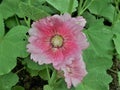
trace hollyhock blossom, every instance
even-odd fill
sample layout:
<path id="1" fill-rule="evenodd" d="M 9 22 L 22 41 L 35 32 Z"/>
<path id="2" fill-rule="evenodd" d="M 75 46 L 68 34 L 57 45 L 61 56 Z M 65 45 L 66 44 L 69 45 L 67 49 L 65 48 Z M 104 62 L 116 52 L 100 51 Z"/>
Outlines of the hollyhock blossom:
<path id="1" fill-rule="evenodd" d="M 82 57 L 78 57 L 74 58 L 71 58 L 73 59 L 69 61 L 66 65 L 62 67 L 62 69 L 64 72 L 65 80 L 67 84 L 68 89 L 69 88 L 73 85 L 75 87 L 82 81 L 83 77 L 87 74 L 84 62 L 83 63 Z"/>
<path id="2" fill-rule="evenodd" d="M 31 54 L 31 59 L 32 59 L 40 64 L 47 64 L 52 63 L 54 67 L 58 70 L 59 70 L 63 67 L 61 66 L 67 63 L 64 63 L 70 58 L 74 57 L 78 57 L 81 53 L 82 55 L 82 50 L 88 47 L 88 42 L 87 42 L 85 34 L 81 31 L 85 25 L 86 22 L 84 18 L 81 16 L 74 18 L 73 18 L 68 14 L 67 13 L 63 15 L 55 15 L 47 17 L 35 22 L 34 21 L 31 28 L 29 31 L 29 35 L 30 35 L 29 39 L 29 43 L 27 46 L 29 54 L 30 52 Z"/>

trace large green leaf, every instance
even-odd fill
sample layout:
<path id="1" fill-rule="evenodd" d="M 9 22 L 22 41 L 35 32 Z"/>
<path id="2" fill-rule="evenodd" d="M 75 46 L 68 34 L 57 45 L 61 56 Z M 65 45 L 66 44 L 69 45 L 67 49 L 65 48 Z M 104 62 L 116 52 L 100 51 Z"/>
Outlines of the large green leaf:
<path id="1" fill-rule="evenodd" d="M 115 7 L 113 7 L 109 0 L 94 0 L 93 2 L 88 9 L 90 10 L 90 12 L 99 16 L 103 16 L 107 19 L 112 22 L 113 20 L 114 15 Z"/>
<path id="2" fill-rule="evenodd" d="M 86 34 L 88 38 L 90 45 L 88 49 L 84 51 L 84 58 L 86 65 L 86 66 L 88 73 L 86 77 L 85 77 L 83 81 L 76 89 L 77 90 L 110 90 L 108 89 L 109 85 L 110 81 L 111 83 L 111 78 L 106 72 L 106 70 L 110 68 L 112 64 L 112 54 L 111 54 L 113 50 L 112 39 L 113 34 L 112 33 L 108 28 L 103 25 L 103 20 L 96 20 L 95 25 L 90 26 L 86 31 Z"/>
<path id="3" fill-rule="evenodd" d="M 0 75 L 6 74 L 7 73 L 11 71 L 11 69 L 13 69 L 16 65 L 16 58 L 19 57 L 25 57 L 29 54 L 26 52 L 26 46 L 27 42 L 26 37 L 26 33 L 28 30 L 28 28 L 24 26 L 17 26 L 13 28 L 2 38 L 2 40 L 0 42 Z"/>
<path id="4" fill-rule="evenodd" d="M 19 7 L 22 13 L 24 14 L 22 15 L 28 17 L 33 20 L 37 20 L 44 17 L 49 16 L 49 14 L 43 10 L 37 8 L 31 5 L 24 3 L 20 3 Z"/>
<path id="5" fill-rule="evenodd" d="M 0 90 L 11 90 L 12 86 L 13 86 L 17 83 L 19 79 L 17 75 L 12 73 L 11 73 L 4 75 L 0 76 Z"/>
<path id="6" fill-rule="evenodd" d="M 51 5 L 62 13 L 64 13 L 68 11 L 70 0 L 46 0 L 50 5 L 51 3 Z M 78 2 L 79 1 L 75 0 L 74 1 L 72 12 L 76 11 L 76 7 L 78 6 Z"/>

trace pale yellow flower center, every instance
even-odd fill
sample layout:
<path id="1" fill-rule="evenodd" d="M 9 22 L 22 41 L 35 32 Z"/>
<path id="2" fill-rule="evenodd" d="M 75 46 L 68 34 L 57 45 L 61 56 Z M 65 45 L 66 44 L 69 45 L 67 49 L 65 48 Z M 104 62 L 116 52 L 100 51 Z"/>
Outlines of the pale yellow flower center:
<path id="1" fill-rule="evenodd" d="M 54 48 L 55 47 L 61 47 L 63 44 L 63 39 L 60 35 L 56 35 L 52 37 L 51 42 Z"/>

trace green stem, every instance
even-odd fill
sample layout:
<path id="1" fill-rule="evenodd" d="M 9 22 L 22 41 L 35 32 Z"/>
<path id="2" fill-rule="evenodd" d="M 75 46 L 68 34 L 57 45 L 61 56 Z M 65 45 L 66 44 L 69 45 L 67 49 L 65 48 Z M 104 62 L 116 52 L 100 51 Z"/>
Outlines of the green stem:
<path id="1" fill-rule="evenodd" d="M 80 0 L 78 8 L 78 16 L 81 11 L 82 9 L 83 0 Z"/>
<path id="2" fill-rule="evenodd" d="M 72 13 L 73 6 L 74 4 L 74 0 L 70 0 L 69 7 L 68 6 L 68 11 L 71 15 Z"/>
<path id="3" fill-rule="evenodd" d="M 83 5 L 84 8 L 81 10 L 82 11 L 77 14 L 80 15 L 91 5 L 94 0 L 90 0 L 92 1 L 86 6 Z M 85 3 L 86 5 L 87 0 Z"/>
<path id="4" fill-rule="evenodd" d="M 26 17 L 24 17 L 24 20 L 29 28 L 30 28 L 30 19 L 29 17 L 27 21 Z"/>
<path id="5" fill-rule="evenodd" d="M 16 15 L 15 14 L 15 18 L 18 26 L 19 25 L 20 25 L 19 21 Z"/>
<path id="6" fill-rule="evenodd" d="M 48 77 L 48 83 L 50 80 L 50 75 L 49 70 L 47 65 L 45 65 L 46 67 L 46 69 Z"/>
<path id="7" fill-rule="evenodd" d="M 15 73 L 17 74 L 26 68 L 24 67 L 20 69 L 16 72 Z"/>
<path id="8" fill-rule="evenodd" d="M 108 70 L 116 74 L 117 74 L 117 71 L 113 70 L 114 69 L 110 69 Z"/>

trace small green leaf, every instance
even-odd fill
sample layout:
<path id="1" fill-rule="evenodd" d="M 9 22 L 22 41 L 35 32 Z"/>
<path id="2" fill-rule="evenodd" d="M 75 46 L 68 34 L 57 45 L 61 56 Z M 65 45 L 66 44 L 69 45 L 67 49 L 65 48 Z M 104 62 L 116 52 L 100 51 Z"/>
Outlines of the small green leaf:
<path id="1" fill-rule="evenodd" d="M 46 0 L 50 5 L 51 3 L 51 5 L 62 13 L 64 13 L 68 11 L 70 0 L 61 0 L 63 1 L 59 0 Z M 78 2 L 79 1 L 75 0 L 74 1 L 72 12 L 76 11 L 76 7 L 78 6 Z"/>
<path id="2" fill-rule="evenodd" d="M 45 65 L 40 65 L 29 58 L 24 59 L 22 62 L 24 65 L 26 64 L 28 68 L 34 70 L 39 70 L 37 71 L 42 70 L 46 68 Z"/>
<path id="3" fill-rule="evenodd" d="M 44 90 L 53 90 L 51 86 L 47 85 L 45 85 L 44 88 Z"/>
<path id="4" fill-rule="evenodd" d="M 18 79 L 19 79 L 17 75 L 13 73 L 11 73 L 4 75 L 0 76 L 0 90 L 11 90 L 11 87 L 15 85 L 18 81 Z"/>
<path id="5" fill-rule="evenodd" d="M 41 18 L 43 18 L 47 16 L 49 16 L 49 14 L 43 10 L 37 8 L 31 5 L 24 3 L 20 3 L 19 7 L 22 13 L 24 14 L 22 15 L 28 17 L 33 20 L 37 20 Z"/>
<path id="6" fill-rule="evenodd" d="M 0 43 L 0 75 L 6 74 L 7 73 L 11 71 L 11 69 L 13 69 L 16 65 L 16 58 L 19 57 L 25 57 L 29 54 L 26 52 L 26 46 L 27 42 L 26 38 L 26 34 L 28 30 L 28 28 L 24 26 L 17 26 L 13 28 L 3 37 L 1 42 Z"/>
<path id="7" fill-rule="evenodd" d="M 5 22 L 6 26 L 10 29 L 15 26 L 17 26 L 17 22 L 15 18 L 16 17 L 10 17 L 12 18 L 8 18 Z"/>
<path id="8" fill-rule="evenodd" d="M 44 80 L 49 80 L 48 74 L 46 69 L 39 71 L 39 76 Z"/>
<path id="9" fill-rule="evenodd" d="M 33 76 L 38 76 L 39 72 L 39 70 L 34 70 L 27 68 L 26 69 L 30 74 L 33 78 Z"/>

